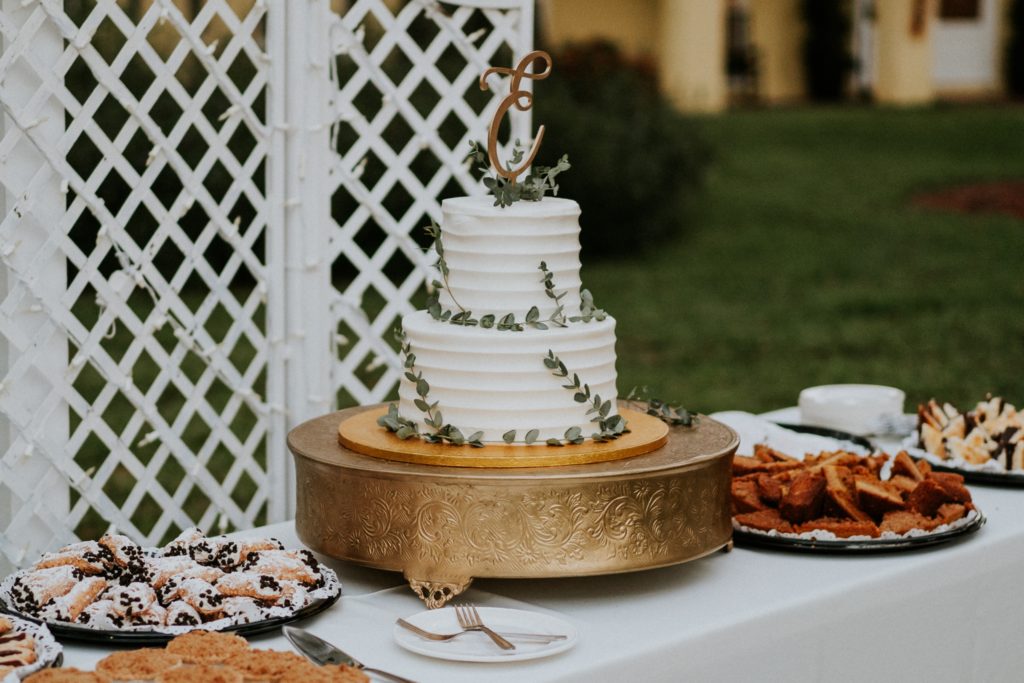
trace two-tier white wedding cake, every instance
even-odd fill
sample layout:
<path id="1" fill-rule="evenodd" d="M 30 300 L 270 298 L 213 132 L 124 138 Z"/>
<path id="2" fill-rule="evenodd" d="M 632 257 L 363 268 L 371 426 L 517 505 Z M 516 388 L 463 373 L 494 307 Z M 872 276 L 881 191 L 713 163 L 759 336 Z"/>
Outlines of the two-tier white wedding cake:
<path id="1" fill-rule="evenodd" d="M 615 437 L 626 427 L 616 410 L 615 320 L 596 308 L 580 282 L 579 205 L 571 200 L 550 197 L 497 208 L 492 197 L 459 197 L 442 202 L 443 223 L 435 238 L 443 280 L 431 308 L 403 318 L 405 370 L 399 389 L 398 414 L 404 424 L 415 424 L 419 434 L 457 433 L 468 441 L 527 444 L 549 442 L 579 443 L 582 439 Z"/>

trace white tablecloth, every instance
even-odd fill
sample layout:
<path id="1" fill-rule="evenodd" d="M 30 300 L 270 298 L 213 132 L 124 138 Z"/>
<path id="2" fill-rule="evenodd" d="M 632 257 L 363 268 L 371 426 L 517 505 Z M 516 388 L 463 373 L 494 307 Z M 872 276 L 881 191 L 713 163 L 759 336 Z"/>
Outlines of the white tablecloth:
<path id="1" fill-rule="evenodd" d="M 557 580 L 489 580 L 476 582 L 465 598 L 480 605 L 508 606 L 551 611 L 577 624 L 581 639 L 574 649 L 547 659 L 521 663 L 481 664 L 444 662 L 405 652 L 391 641 L 393 620 L 419 612 L 423 606 L 397 575 L 331 562 L 344 582 L 344 595 L 332 609 L 301 624 L 367 663 L 422 682 L 495 681 L 700 681 L 704 680 L 815 681 L 1024 681 L 1024 489 L 1004 489 L 973 485 L 974 499 L 989 521 L 981 531 L 953 544 L 908 552 L 871 556 L 808 555 L 739 548 L 685 565 L 625 575 Z M 90 667 L 107 652 L 104 648 L 68 644 L 65 653 L 67 666 Z M 300 545 L 289 522 L 249 533 L 276 536 L 290 546 Z M 290 649 L 283 636 L 256 637 L 256 647 Z"/>

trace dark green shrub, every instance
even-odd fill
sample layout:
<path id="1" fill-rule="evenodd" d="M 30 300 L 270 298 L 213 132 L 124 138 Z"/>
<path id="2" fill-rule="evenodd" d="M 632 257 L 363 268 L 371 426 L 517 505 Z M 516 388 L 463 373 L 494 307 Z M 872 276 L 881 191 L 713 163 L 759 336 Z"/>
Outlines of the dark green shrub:
<path id="1" fill-rule="evenodd" d="M 609 43 L 599 42 L 565 49 L 555 55 L 552 76 L 535 84 L 534 123 L 546 125 L 546 137 L 537 162 L 545 166 L 567 153 L 574 169 L 558 176 L 559 195 L 577 200 L 582 208 L 582 242 L 585 255 L 626 255 L 645 247 L 652 248 L 685 232 L 687 210 L 697 196 L 710 156 L 708 146 L 691 121 L 679 114 L 659 92 L 652 70 L 629 62 Z"/>
<path id="2" fill-rule="evenodd" d="M 803 0 L 802 13 L 806 27 L 806 36 L 803 48 L 803 59 L 806 88 L 809 98 L 820 101 L 837 101 L 844 96 L 847 78 L 854 65 L 849 47 L 851 22 L 849 4 L 844 0 Z"/>
<path id="3" fill-rule="evenodd" d="M 1024 96 L 1024 0 L 1016 0 L 1011 6 L 1009 18 L 1011 29 L 1011 37 L 1007 46 L 1006 59 L 1006 74 L 1008 91 L 1014 96 Z"/>

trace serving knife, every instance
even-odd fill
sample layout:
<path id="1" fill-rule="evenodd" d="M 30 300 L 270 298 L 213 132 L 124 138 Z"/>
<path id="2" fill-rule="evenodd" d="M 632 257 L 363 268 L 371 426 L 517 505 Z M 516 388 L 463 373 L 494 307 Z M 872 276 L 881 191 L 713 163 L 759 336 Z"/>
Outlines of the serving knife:
<path id="1" fill-rule="evenodd" d="M 286 637 L 297 650 L 315 664 L 319 666 L 343 664 L 357 668 L 363 671 L 397 683 L 415 683 L 409 679 L 378 669 L 366 666 L 354 658 L 330 643 L 303 629 L 291 626 L 285 624 L 283 631 Z"/>

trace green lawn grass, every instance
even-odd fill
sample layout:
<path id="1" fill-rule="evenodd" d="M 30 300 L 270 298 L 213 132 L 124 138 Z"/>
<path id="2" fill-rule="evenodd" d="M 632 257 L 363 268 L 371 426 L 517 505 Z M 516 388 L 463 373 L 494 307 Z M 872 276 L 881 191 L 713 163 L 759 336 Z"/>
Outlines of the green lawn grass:
<path id="1" fill-rule="evenodd" d="M 957 215 L 913 208 L 908 200 L 916 192 L 966 181 L 1024 178 L 1024 108 L 1007 106 L 908 110 L 836 108 L 736 112 L 705 120 L 702 127 L 716 149 L 716 160 L 700 210 L 690 217 L 687 237 L 662 245 L 630 245 L 625 225 L 623 258 L 584 264 L 583 277 L 599 303 L 618 319 L 619 392 L 646 383 L 660 396 L 702 411 L 733 409 L 760 411 L 795 404 L 800 388 L 823 383 L 850 382 L 884 383 L 905 389 L 908 409 L 932 396 L 966 406 L 992 391 L 1024 404 L 1024 221 L 1001 215 Z M 645 248 L 641 256 L 624 253 Z"/>

